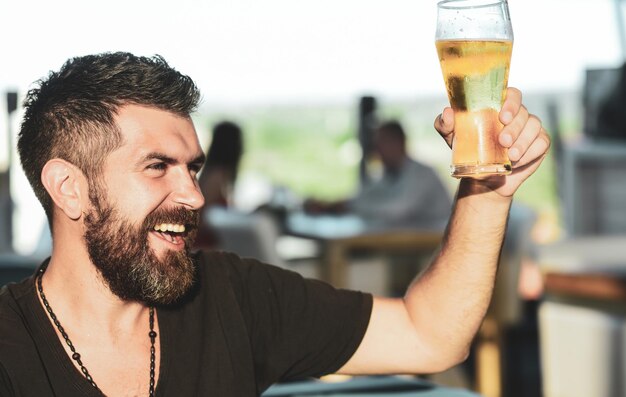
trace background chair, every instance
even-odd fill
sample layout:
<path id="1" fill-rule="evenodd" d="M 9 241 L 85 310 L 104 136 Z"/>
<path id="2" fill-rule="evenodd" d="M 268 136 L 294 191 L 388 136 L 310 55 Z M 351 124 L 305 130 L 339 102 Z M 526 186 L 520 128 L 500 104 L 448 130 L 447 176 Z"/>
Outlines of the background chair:
<path id="1" fill-rule="evenodd" d="M 286 268 L 286 263 L 279 255 L 276 248 L 276 243 L 279 236 L 279 228 L 269 214 L 261 213 L 246 213 L 221 207 L 210 207 L 204 213 L 207 222 L 216 232 L 220 249 L 238 254 L 243 257 L 251 257 L 267 263 Z"/>

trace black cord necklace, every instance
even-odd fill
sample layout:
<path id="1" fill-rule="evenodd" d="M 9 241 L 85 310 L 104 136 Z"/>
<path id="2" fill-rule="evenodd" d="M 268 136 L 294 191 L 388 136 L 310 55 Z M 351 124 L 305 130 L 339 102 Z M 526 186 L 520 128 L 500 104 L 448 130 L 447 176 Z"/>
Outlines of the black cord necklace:
<path id="1" fill-rule="evenodd" d="M 92 378 L 87 369 L 82 363 L 81 356 L 76 350 L 73 344 L 69 338 L 63 327 L 58 320 L 45 296 L 42 286 L 42 277 L 47 267 L 47 263 L 40 268 L 37 277 L 37 289 L 44 306 L 72 353 L 71 358 L 75 360 L 84 376 L 95 389 L 100 390 L 95 382 Z M 156 356 L 155 351 L 155 342 L 157 334 L 154 330 L 154 307 L 149 307 L 149 324 L 150 328 L 149 337 L 151 342 L 150 353 L 150 371 L 149 394 L 150 397 L 154 397 Z"/>

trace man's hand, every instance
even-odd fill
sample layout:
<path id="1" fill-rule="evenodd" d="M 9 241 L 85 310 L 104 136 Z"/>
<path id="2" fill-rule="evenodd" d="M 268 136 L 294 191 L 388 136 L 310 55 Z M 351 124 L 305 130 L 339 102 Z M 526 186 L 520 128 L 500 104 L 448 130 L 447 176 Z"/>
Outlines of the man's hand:
<path id="1" fill-rule="evenodd" d="M 522 104 L 522 93 L 517 89 L 508 87 L 505 101 L 499 115 L 500 121 L 505 125 L 499 136 L 499 143 L 504 147 L 508 148 L 509 157 L 512 163 L 513 171 L 509 176 L 495 176 L 484 179 L 478 179 L 470 181 L 475 189 L 486 189 L 505 197 L 511 197 L 521 184 L 525 180 L 537 169 L 550 148 L 550 138 L 542 126 L 540 121 L 536 116 L 529 114 L 527 109 Z M 445 108 L 443 112 L 437 117 L 434 124 L 435 128 L 451 147 L 454 134 L 454 111 L 450 108 Z"/>

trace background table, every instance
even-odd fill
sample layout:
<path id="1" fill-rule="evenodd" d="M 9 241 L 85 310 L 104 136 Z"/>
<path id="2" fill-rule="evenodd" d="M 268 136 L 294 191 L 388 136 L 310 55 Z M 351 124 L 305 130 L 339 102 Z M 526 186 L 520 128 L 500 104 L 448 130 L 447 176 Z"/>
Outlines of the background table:
<path id="1" fill-rule="evenodd" d="M 311 239 L 319 242 L 322 246 L 321 274 L 323 279 L 339 289 L 347 286 L 346 275 L 351 253 L 357 250 L 366 250 L 374 252 L 395 253 L 413 253 L 417 256 L 434 252 L 441 242 L 443 235 L 443 228 L 424 228 L 396 225 L 395 226 L 369 223 L 355 216 L 311 216 L 301 213 L 293 213 L 288 216 L 285 223 L 285 233 L 294 236 Z"/>
<path id="2" fill-rule="evenodd" d="M 325 382 L 313 380 L 275 385 L 265 392 L 261 397 L 300 397 L 329 396 L 354 397 L 358 396 L 379 397 L 403 397 L 407 396 L 428 397 L 479 397 L 479 395 L 465 390 L 442 387 L 426 381 L 416 378 L 388 376 L 373 377 L 356 377 L 344 382 Z"/>
<path id="3" fill-rule="evenodd" d="M 545 296 L 541 304 L 539 316 L 544 397 L 585 397 L 589 396 L 600 397 L 624 396 L 626 388 L 626 368 L 623 364 L 626 360 L 626 283 L 626 235 L 571 238 L 541 249 L 539 253 L 539 260 L 543 268 L 545 284 Z"/>

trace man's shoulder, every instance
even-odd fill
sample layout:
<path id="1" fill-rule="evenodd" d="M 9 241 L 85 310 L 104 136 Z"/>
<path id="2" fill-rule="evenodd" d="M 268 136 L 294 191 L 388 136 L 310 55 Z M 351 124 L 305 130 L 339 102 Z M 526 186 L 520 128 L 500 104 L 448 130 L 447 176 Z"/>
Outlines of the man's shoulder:
<path id="1" fill-rule="evenodd" d="M 22 282 L 11 284 L 0 288 L 0 395 L 51 395 L 43 361 L 43 355 L 50 354 L 45 350 L 40 349 L 46 345 L 41 332 L 41 326 L 37 322 L 35 313 L 37 301 L 34 283 L 32 277 Z"/>
<path id="2" fill-rule="evenodd" d="M 246 279 L 252 260 L 240 257 L 234 253 L 218 250 L 200 250 L 193 253 L 193 257 L 197 265 L 198 279 L 198 291 L 203 295 L 223 295 L 227 290 L 240 289 L 239 285 Z"/>
<path id="3" fill-rule="evenodd" d="M 208 251 L 198 251 L 193 254 L 197 264 L 200 277 L 200 283 L 211 285 L 218 290 L 223 290 L 224 287 L 233 289 L 241 292 L 242 289 L 254 288 L 260 286 L 264 286 L 278 282 L 283 283 L 299 282 L 302 276 L 292 271 L 248 257 L 243 257 L 231 252 L 216 250 L 210 250 Z"/>
<path id="4" fill-rule="evenodd" d="M 12 317 L 18 314 L 20 310 L 19 307 L 18 302 L 27 298 L 28 295 L 34 291 L 34 287 L 32 277 L 30 277 L 18 283 L 10 283 L 0 288 L 0 318 L 7 318 Z M 2 326 L 1 322 L 0 326 Z"/>
<path id="5" fill-rule="evenodd" d="M 6 354 L 14 358 L 14 354 L 18 354 L 27 345 L 31 345 L 32 343 L 26 322 L 24 310 L 25 301 L 33 290 L 32 279 L 28 279 L 17 284 L 13 283 L 0 288 L 0 362 L 7 360 Z"/>
<path id="6" fill-rule="evenodd" d="M 193 256 L 197 264 L 199 271 L 202 276 L 208 276 L 212 277 L 227 276 L 233 272 L 236 272 L 249 265 L 246 260 L 233 253 L 219 250 L 199 250 L 193 253 Z"/>
<path id="7" fill-rule="evenodd" d="M 252 270 L 262 269 L 272 271 L 282 271 L 278 267 L 271 264 L 267 264 L 253 258 L 243 257 L 231 252 L 218 250 L 200 250 L 193 253 L 197 264 L 201 272 L 215 273 L 215 272 L 227 274 L 238 273 L 246 273 Z"/>
<path id="8" fill-rule="evenodd" d="M 35 268 L 26 267 L 11 267 L 0 270 L 3 271 L 3 279 L 14 280 L 5 285 L 0 287 L 0 318 L 13 314 L 19 307 L 18 303 L 26 300 L 35 293 L 34 278 Z"/>

